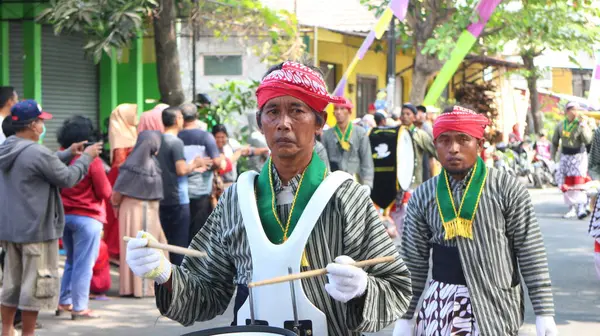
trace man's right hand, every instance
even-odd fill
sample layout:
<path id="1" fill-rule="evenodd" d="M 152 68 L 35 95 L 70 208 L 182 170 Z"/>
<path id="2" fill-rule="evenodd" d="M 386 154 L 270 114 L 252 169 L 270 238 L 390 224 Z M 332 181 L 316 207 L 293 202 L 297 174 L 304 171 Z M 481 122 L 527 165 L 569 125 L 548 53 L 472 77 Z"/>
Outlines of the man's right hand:
<path id="1" fill-rule="evenodd" d="M 410 336 L 414 335 L 413 325 L 412 320 L 402 319 L 401 319 L 397 321 L 396 322 L 393 332 L 393 336 Z"/>
<path id="2" fill-rule="evenodd" d="M 103 144 L 102 142 L 98 142 L 87 147 L 84 151 L 84 153 L 92 157 L 93 158 L 95 158 L 99 156 L 102 150 Z"/>
<path id="3" fill-rule="evenodd" d="M 156 239 L 149 233 L 143 231 L 139 231 L 136 238 L 129 241 L 127 245 L 126 261 L 133 273 L 140 277 L 153 280 L 159 284 L 163 284 L 169 280 L 171 276 L 171 264 L 163 252 L 157 249 L 146 247 L 149 240 L 156 241 Z"/>

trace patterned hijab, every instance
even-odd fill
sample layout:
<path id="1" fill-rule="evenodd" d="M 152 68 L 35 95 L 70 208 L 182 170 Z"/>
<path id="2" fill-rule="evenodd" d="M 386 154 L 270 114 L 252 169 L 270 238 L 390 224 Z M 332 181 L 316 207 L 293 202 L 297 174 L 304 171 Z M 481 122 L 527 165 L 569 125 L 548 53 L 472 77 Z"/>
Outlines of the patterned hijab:
<path id="1" fill-rule="evenodd" d="M 116 107 L 110 115 L 108 132 L 110 148 L 111 160 L 112 161 L 114 150 L 121 148 L 129 148 L 134 147 L 137 137 L 137 104 L 121 104 Z"/>
<path id="2" fill-rule="evenodd" d="M 163 188 L 162 183 L 161 170 L 155 157 L 160 148 L 162 140 L 162 134 L 158 131 L 145 131 L 140 134 L 133 150 L 119 170 L 119 175 L 113 190 L 129 197 L 142 200 L 159 200 L 163 198 Z"/>

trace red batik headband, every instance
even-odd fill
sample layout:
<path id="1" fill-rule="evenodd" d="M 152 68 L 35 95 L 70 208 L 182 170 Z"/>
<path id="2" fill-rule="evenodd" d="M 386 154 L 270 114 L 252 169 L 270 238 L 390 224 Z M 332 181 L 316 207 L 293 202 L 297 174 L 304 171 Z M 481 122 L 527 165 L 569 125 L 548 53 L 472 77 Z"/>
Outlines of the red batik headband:
<path id="1" fill-rule="evenodd" d="M 434 139 L 436 139 L 443 133 L 450 131 L 454 131 L 464 133 L 472 136 L 478 139 L 482 139 L 485 133 L 485 129 L 489 124 L 488 118 L 471 110 L 459 106 L 455 106 L 452 112 L 442 114 L 438 117 L 436 119 L 433 126 L 433 131 Z"/>
<path id="2" fill-rule="evenodd" d="M 263 80 L 256 91 L 257 102 L 259 109 L 262 109 L 267 102 L 272 99 L 283 96 L 292 96 L 302 101 L 317 112 L 323 112 L 329 103 L 344 103 L 344 98 L 331 96 L 327 91 L 326 84 L 320 75 L 315 71 L 304 65 L 294 62 L 288 61 L 283 64 L 282 69 L 276 70 L 267 75 Z"/>
<path id="3" fill-rule="evenodd" d="M 344 102 L 342 103 L 337 103 L 336 102 L 335 107 L 340 108 L 345 108 L 349 110 L 352 110 L 354 107 L 350 99 L 343 97 L 338 97 L 344 100 Z"/>

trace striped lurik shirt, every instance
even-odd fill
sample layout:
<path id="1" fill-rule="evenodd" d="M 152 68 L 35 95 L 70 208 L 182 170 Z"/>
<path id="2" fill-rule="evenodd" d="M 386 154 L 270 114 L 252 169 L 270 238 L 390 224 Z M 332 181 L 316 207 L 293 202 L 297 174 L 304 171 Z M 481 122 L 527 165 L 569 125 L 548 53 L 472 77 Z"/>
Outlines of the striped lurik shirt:
<path id="1" fill-rule="evenodd" d="M 410 276 L 406 266 L 399 256 L 394 244 L 387 234 L 366 191 L 353 181 L 346 181 L 338 189 L 325 208 L 308 239 L 306 253 L 311 269 L 323 268 L 338 256 L 346 255 L 358 261 L 376 257 L 392 255 L 397 257 L 395 262 L 365 268 L 369 275 L 366 293 L 360 298 L 354 299 L 345 304 L 332 299 L 325 290 L 326 276 L 301 280 L 303 288 L 309 300 L 326 315 L 329 336 L 359 335 L 363 332 L 375 332 L 394 322 L 406 311 L 412 294 Z M 236 184 L 225 191 L 217 206 L 191 244 L 191 248 L 207 252 L 208 256 L 204 258 L 185 258 L 181 267 L 173 266 L 172 279 L 172 292 L 161 286 L 157 286 L 156 303 L 162 314 L 186 326 L 192 325 L 196 321 L 206 321 L 224 313 L 234 293 L 235 284 L 247 284 L 251 279 L 252 268 L 250 250 L 238 202 Z M 287 218 L 291 205 L 276 205 L 280 218 Z M 282 192 L 282 183 L 274 172 L 274 186 L 276 194 Z M 300 178 L 299 174 L 289 184 L 295 194 Z"/>
<path id="2" fill-rule="evenodd" d="M 520 281 L 519 270 L 529 291 L 530 298 L 536 315 L 554 315 L 554 305 L 546 254 L 542 236 L 528 191 L 514 177 L 489 167 L 488 174 L 473 225 L 473 240 L 460 237 L 444 241 L 444 231 L 436 203 L 436 188 L 439 175 L 426 182 L 417 189 L 409 201 L 402 240 L 401 254 L 411 273 L 414 294 L 409 309 L 403 318 L 408 319 L 412 318 L 425 285 L 429 269 L 430 247 L 434 244 L 458 247 L 460 254 L 462 267 L 470 294 L 474 313 L 482 336 L 517 335 L 523 320 L 524 308 L 524 296 Z M 451 187 L 457 210 L 466 186 L 468 177 L 460 182 L 450 178 Z"/>

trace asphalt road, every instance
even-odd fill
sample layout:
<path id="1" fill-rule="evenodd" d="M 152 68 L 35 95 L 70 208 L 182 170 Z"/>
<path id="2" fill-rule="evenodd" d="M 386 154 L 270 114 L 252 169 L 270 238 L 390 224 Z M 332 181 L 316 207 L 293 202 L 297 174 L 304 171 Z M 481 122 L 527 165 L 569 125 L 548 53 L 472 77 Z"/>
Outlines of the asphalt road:
<path id="1" fill-rule="evenodd" d="M 588 220 L 562 220 L 562 215 L 567 209 L 562 203 L 562 197 L 557 189 L 531 190 L 532 196 L 544 236 L 549 258 L 557 314 L 556 318 L 560 335 L 589 336 L 600 336 L 600 281 L 596 276 L 593 263 L 593 248 L 592 239 L 587 236 Z M 69 316 L 57 317 L 51 312 L 40 313 L 43 326 L 37 335 L 108 335 L 113 336 L 180 335 L 193 331 L 229 325 L 232 317 L 231 307 L 225 314 L 209 322 L 197 323 L 191 327 L 185 328 L 161 316 L 156 309 L 153 299 L 124 299 L 117 296 L 118 277 L 116 271 L 113 271 L 114 287 L 111 292 L 113 296 L 110 301 L 92 301 L 90 306 L 102 315 L 101 319 L 90 321 L 71 321 Z M 527 300 L 526 309 L 526 320 L 521 332 L 522 336 L 535 336 L 535 317 Z M 392 335 L 391 327 L 373 335 Z"/>

